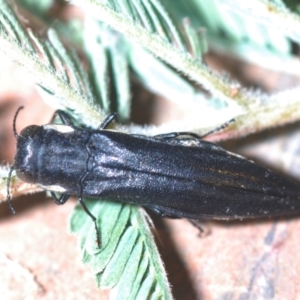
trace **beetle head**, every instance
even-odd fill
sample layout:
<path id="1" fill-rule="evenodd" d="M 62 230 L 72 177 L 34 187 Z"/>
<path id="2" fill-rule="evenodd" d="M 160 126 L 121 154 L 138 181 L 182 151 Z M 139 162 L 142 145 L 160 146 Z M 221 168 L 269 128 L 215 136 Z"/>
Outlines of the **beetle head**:
<path id="1" fill-rule="evenodd" d="M 23 129 L 17 137 L 17 151 L 15 157 L 15 161 L 14 165 L 16 172 L 17 176 L 23 181 L 29 183 L 36 183 L 37 179 L 36 163 L 38 159 L 37 153 L 39 138 L 38 138 L 40 130 L 42 130 L 41 126 L 32 125 Z"/>
<path id="2" fill-rule="evenodd" d="M 22 180 L 26 182 L 34 182 L 35 179 L 33 175 L 33 170 L 28 169 L 28 161 L 32 154 L 32 140 L 35 134 L 38 132 L 39 126 L 30 126 L 22 130 L 21 134 L 19 135 L 16 130 L 16 120 L 19 113 L 23 106 L 18 108 L 13 121 L 13 131 L 17 141 L 17 152 L 15 156 L 15 163 L 10 169 L 7 180 L 7 199 L 11 210 L 14 215 L 15 211 L 11 203 L 10 187 L 10 183 L 12 175 L 13 170 L 16 170 L 17 176 Z"/>

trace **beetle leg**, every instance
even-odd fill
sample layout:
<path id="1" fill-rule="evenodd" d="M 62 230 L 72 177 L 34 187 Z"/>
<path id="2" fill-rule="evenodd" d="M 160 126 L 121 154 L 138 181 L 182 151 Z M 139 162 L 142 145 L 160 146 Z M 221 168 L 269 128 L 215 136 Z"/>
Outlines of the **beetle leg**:
<path id="1" fill-rule="evenodd" d="M 61 120 L 61 122 L 65 125 L 73 126 L 74 125 L 71 119 L 65 112 L 61 110 L 57 110 L 54 115 L 50 123 L 53 123 L 56 117 L 58 116 Z M 117 118 L 117 113 L 110 113 L 112 114 L 108 115 L 100 125 L 98 129 L 106 129 L 113 120 Z"/>
<path id="2" fill-rule="evenodd" d="M 114 119 L 117 119 L 117 113 L 110 113 L 112 114 L 108 115 L 100 125 L 98 129 L 106 129 L 109 125 Z"/>
<path id="3" fill-rule="evenodd" d="M 57 110 L 54 115 L 52 119 L 51 123 L 53 123 L 57 115 L 60 118 L 61 122 L 65 125 L 73 126 L 74 125 L 72 121 L 71 120 L 71 119 L 65 112 L 61 110 Z"/>
<path id="4" fill-rule="evenodd" d="M 83 198 L 80 195 L 78 198 L 79 202 L 81 205 L 86 214 L 91 218 L 94 224 L 96 232 L 97 244 L 100 249 L 101 242 L 100 244 L 100 234 L 97 224 L 97 220 L 95 216 L 90 212 L 84 202 Z"/>
<path id="5" fill-rule="evenodd" d="M 160 139 L 171 139 L 176 138 L 182 136 L 189 136 L 200 140 L 207 136 L 219 131 L 222 130 L 228 126 L 233 122 L 234 122 L 234 119 L 231 119 L 231 120 L 212 130 L 202 135 L 201 136 L 195 133 L 191 132 L 174 132 L 163 134 L 156 135 L 153 137 Z"/>
<path id="6" fill-rule="evenodd" d="M 204 237 L 210 234 L 211 232 L 210 228 L 209 228 L 203 224 L 203 220 L 202 222 L 198 220 L 190 219 L 187 220 L 195 227 L 199 230 L 199 235 L 200 237 Z"/>
<path id="7" fill-rule="evenodd" d="M 54 202 L 58 205 L 62 205 L 69 199 L 70 195 L 66 194 L 61 194 L 60 197 L 56 197 L 58 196 L 53 192 L 51 192 L 52 198 L 53 196 Z"/>
<path id="8" fill-rule="evenodd" d="M 210 229 L 204 226 L 203 225 L 203 221 L 201 224 L 201 221 L 192 219 L 188 219 L 189 222 L 199 230 L 199 235 L 200 237 L 204 237 L 210 234 Z M 176 219 L 181 219 L 178 216 L 167 213 L 166 213 L 162 210 L 154 206 L 146 205 L 148 206 L 144 206 L 149 209 L 156 214 L 160 216 L 165 218 Z"/>
<path id="9" fill-rule="evenodd" d="M 180 217 L 166 213 L 159 209 L 159 208 L 152 206 L 148 205 L 150 206 L 146 205 L 148 206 L 143 206 L 149 209 L 156 214 L 162 217 L 166 218 L 179 219 Z"/>
<path id="10" fill-rule="evenodd" d="M 160 139 L 172 139 L 176 138 L 180 136 L 189 136 L 198 139 L 202 139 L 202 136 L 200 136 L 197 134 L 190 132 L 173 132 L 169 133 L 156 135 L 153 137 Z"/>
<path id="11" fill-rule="evenodd" d="M 212 130 L 201 136 L 201 138 L 203 138 L 217 132 L 222 130 L 229 126 L 231 123 L 235 122 L 235 119 L 232 119 L 228 121 L 216 128 Z"/>

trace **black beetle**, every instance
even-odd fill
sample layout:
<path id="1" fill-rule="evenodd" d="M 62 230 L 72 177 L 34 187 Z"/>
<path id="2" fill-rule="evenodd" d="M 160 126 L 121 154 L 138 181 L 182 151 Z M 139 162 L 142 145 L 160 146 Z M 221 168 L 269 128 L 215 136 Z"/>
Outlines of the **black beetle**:
<path id="1" fill-rule="evenodd" d="M 17 151 L 8 181 L 8 197 L 10 201 L 9 182 L 13 167 L 18 177 L 25 182 L 37 184 L 43 188 L 52 191 L 56 204 L 64 204 L 71 195 L 77 195 L 82 206 L 96 224 L 96 218 L 87 210 L 82 197 L 92 197 L 137 204 L 149 208 L 163 217 L 186 218 L 199 220 L 208 219 L 239 219 L 300 213 L 300 186 L 268 169 L 240 156 L 230 152 L 215 144 L 205 141 L 198 135 L 187 132 L 169 133 L 151 137 L 142 135 L 127 134 L 106 129 L 116 115 L 109 115 L 97 130 L 85 129 L 73 126 L 65 113 L 57 112 L 66 125 L 57 125 L 31 126 L 24 128 L 18 136 L 16 132 L 15 123 L 19 109 L 14 119 L 14 131 L 17 141 Z M 61 196 L 57 198 L 54 192 L 61 192 Z"/>

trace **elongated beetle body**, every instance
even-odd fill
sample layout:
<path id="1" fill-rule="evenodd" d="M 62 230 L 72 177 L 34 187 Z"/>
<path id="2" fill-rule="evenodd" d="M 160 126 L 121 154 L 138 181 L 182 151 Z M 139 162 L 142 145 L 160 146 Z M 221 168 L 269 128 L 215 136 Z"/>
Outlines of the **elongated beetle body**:
<path id="1" fill-rule="evenodd" d="M 58 125 L 30 126 L 23 129 L 19 135 L 16 133 L 14 120 L 14 130 L 17 141 L 17 150 L 14 167 L 19 178 L 27 183 L 34 183 L 50 191 L 63 193 L 59 199 L 55 198 L 56 203 L 63 204 L 70 195 L 77 195 L 86 212 L 95 220 L 85 206 L 82 197 L 90 197 L 132 203 L 146 207 L 165 217 L 199 219 L 239 219 L 300 213 L 300 186 L 268 169 L 258 165 L 247 159 L 227 151 L 221 147 L 203 140 L 193 133 L 171 133 L 152 137 L 122 133 L 105 129 L 115 116 L 111 114 L 102 124 L 99 130 L 82 129 L 71 125 Z M 70 123 L 66 116 L 60 112 L 66 123 Z"/>

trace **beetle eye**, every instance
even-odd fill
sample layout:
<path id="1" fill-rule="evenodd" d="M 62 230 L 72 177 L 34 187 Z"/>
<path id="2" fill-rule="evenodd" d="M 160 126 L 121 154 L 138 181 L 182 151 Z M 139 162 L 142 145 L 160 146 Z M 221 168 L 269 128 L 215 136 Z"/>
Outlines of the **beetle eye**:
<path id="1" fill-rule="evenodd" d="M 39 130 L 40 126 L 34 125 L 30 125 L 32 126 L 29 126 L 23 129 L 19 135 L 21 137 L 26 138 L 24 139 L 29 139 L 33 138 L 37 131 Z"/>

